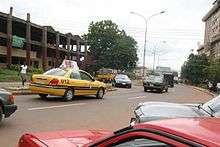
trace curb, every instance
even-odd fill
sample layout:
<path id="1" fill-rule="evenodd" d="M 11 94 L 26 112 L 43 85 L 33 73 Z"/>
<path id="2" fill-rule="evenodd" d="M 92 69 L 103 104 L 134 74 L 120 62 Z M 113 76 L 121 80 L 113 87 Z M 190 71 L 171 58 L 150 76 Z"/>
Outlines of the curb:
<path id="1" fill-rule="evenodd" d="M 113 91 L 117 91 L 117 89 L 115 88 L 111 89 L 107 89 L 106 91 L 110 92 Z"/>
<path id="2" fill-rule="evenodd" d="M 9 91 L 14 95 L 34 95 L 37 94 L 30 91 Z M 108 89 L 105 91 L 109 92 L 113 91 L 117 91 L 117 89 L 115 88 L 111 89 Z"/>
<path id="3" fill-rule="evenodd" d="M 14 95 L 34 95 L 36 94 L 30 91 L 12 91 L 10 92 Z"/>
<path id="4" fill-rule="evenodd" d="M 216 97 L 217 95 L 216 94 L 209 91 L 209 90 L 198 87 L 193 86 L 194 88 L 195 89 L 199 91 L 203 92 L 212 96 L 212 97 Z"/>

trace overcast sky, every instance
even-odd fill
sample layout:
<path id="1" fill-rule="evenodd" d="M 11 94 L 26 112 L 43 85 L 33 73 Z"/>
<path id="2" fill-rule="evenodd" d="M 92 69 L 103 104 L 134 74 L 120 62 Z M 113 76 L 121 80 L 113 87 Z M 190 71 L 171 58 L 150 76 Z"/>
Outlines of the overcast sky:
<path id="1" fill-rule="evenodd" d="M 152 69 L 153 63 L 153 51 L 155 50 L 156 55 L 155 65 L 168 66 L 175 70 L 180 70 L 183 63 L 187 58 L 192 48 L 195 52 L 198 47 L 198 42 L 203 43 L 204 33 L 204 24 L 201 19 L 211 8 L 214 0 L 0 0 L 0 11 L 8 14 L 10 5 L 14 7 L 13 15 L 21 18 L 26 19 L 26 13 L 31 13 L 31 22 L 41 25 L 49 25 L 53 26 L 55 30 L 65 33 L 71 32 L 73 34 L 81 35 L 87 32 L 89 23 L 92 21 L 97 21 L 107 19 L 111 20 L 118 24 L 120 29 L 124 29 L 129 35 L 135 38 L 138 43 L 138 49 L 139 65 L 142 65 L 143 61 L 143 49 L 145 25 L 143 18 L 129 13 L 132 11 L 144 15 L 146 18 L 155 13 L 165 10 L 167 12 L 165 13 L 151 18 L 148 24 L 147 45 L 146 65 Z"/>

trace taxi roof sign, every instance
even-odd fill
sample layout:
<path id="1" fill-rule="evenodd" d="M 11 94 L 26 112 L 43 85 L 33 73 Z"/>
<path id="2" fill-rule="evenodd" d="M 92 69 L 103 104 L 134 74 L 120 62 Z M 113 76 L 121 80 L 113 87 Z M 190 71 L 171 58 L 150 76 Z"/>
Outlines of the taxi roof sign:
<path id="1" fill-rule="evenodd" d="M 73 68 L 78 70 L 79 68 L 76 61 L 70 60 L 63 60 L 62 65 L 61 63 L 60 68 Z"/>

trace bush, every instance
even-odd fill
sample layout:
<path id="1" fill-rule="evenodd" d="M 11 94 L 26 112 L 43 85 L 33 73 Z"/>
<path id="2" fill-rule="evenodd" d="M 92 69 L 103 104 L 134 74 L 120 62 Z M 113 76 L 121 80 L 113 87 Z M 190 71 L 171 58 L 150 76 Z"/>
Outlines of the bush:
<path id="1" fill-rule="evenodd" d="M 205 84 L 203 84 L 201 83 L 196 86 L 203 88 L 204 89 L 208 89 L 207 85 Z"/>
<path id="2" fill-rule="evenodd" d="M 44 72 L 42 68 L 29 68 L 29 72 L 32 74 L 42 74 Z"/>

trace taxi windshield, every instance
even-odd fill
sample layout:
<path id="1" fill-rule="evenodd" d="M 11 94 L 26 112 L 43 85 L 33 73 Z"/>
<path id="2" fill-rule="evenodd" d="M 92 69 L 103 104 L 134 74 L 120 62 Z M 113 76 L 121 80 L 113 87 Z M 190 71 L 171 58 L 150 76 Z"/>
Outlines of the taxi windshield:
<path id="1" fill-rule="evenodd" d="M 64 76 L 65 75 L 67 71 L 64 70 L 60 68 L 53 68 L 55 69 L 48 70 L 48 71 L 44 73 L 44 75 L 48 75 L 59 76 Z"/>

